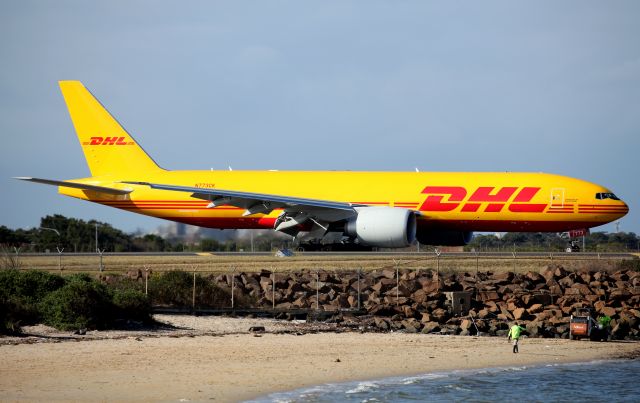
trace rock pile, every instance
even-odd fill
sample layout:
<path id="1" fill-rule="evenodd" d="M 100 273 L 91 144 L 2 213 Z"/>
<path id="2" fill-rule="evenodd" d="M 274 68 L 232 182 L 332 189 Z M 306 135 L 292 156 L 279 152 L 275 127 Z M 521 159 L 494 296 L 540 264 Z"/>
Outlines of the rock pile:
<path id="1" fill-rule="evenodd" d="M 380 330 L 402 330 L 407 332 L 440 333 L 468 335 L 478 334 L 505 335 L 511 322 L 516 321 L 525 326 L 530 337 L 568 337 L 570 315 L 578 308 L 591 308 L 594 316 L 605 315 L 612 318 L 612 336 L 618 339 L 640 337 L 640 272 L 632 270 L 606 271 L 568 271 L 560 266 L 550 266 L 540 272 L 514 273 L 510 272 L 473 274 L 467 273 L 439 275 L 430 270 L 398 271 L 388 269 L 370 272 L 305 271 L 296 273 L 273 273 L 269 271 L 231 275 L 220 275 L 213 279 L 219 286 L 231 288 L 233 282 L 235 294 L 253 298 L 260 307 L 274 307 L 279 310 L 314 309 L 335 312 L 332 320 L 346 324 Z M 469 306 L 457 315 L 446 292 L 466 292 L 470 298 Z"/>

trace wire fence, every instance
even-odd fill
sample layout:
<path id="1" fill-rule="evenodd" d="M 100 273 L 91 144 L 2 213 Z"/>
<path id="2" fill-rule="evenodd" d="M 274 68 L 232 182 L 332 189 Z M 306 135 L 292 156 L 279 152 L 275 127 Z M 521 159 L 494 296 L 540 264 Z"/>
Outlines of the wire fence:
<path id="1" fill-rule="evenodd" d="M 522 272 L 539 270 L 551 264 L 564 266 L 568 269 L 584 269 L 593 266 L 614 265 L 623 260 L 637 260 L 640 254 L 618 253 L 542 253 L 522 252 L 486 253 L 475 252 L 461 253 L 443 253 L 436 249 L 427 253 L 371 253 L 367 254 L 347 253 L 338 254 L 326 253 L 298 254 L 294 257 L 276 258 L 271 255 L 257 254 L 120 254 L 99 252 L 92 254 L 68 254 L 63 252 L 46 254 L 25 254 L 16 249 L 10 252 L 4 251 L 0 257 L 0 268 L 13 268 L 36 269 L 63 272 L 122 272 L 143 267 L 148 267 L 155 271 L 182 270 L 190 271 L 195 266 L 198 270 L 227 271 L 231 266 L 243 271 L 259 271 L 265 269 L 271 270 L 275 267 L 278 271 L 307 269 L 320 267 L 328 270 L 361 269 L 366 271 L 395 266 L 399 261 L 402 267 L 414 269 L 428 269 L 457 271 L 508 270 L 515 272 Z"/>

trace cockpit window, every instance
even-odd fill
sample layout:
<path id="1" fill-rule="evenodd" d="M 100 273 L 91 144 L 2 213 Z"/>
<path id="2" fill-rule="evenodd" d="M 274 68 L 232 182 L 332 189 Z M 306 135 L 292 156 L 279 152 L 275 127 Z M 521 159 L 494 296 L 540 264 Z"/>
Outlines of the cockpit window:
<path id="1" fill-rule="evenodd" d="M 616 200 L 620 200 L 615 194 L 611 193 L 596 193 L 596 199 L 602 200 L 609 199 Z"/>

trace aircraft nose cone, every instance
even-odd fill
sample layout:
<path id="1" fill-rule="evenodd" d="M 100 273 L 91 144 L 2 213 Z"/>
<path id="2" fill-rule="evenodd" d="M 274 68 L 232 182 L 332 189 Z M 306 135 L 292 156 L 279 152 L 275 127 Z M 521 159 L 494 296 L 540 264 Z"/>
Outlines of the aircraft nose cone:
<path id="1" fill-rule="evenodd" d="M 626 215 L 629 211 L 629 209 L 628 205 L 624 202 L 622 202 L 621 216 L 622 216 Z"/>

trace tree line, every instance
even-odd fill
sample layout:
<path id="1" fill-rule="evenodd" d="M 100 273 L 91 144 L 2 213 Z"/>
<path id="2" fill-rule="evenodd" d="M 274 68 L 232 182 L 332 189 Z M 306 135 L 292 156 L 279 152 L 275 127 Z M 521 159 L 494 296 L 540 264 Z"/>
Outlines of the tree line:
<path id="1" fill-rule="evenodd" d="M 41 218 L 39 227 L 27 229 L 12 229 L 0 225 L 0 244 L 6 249 L 20 248 L 22 252 L 45 252 L 56 253 L 58 248 L 66 253 L 97 252 L 97 248 L 106 252 L 146 252 L 219 251 L 228 251 L 251 250 L 251 241 L 247 239 L 232 239 L 221 241 L 210 238 L 198 238 L 191 241 L 178 238 L 166 238 L 153 234 L 138 235 L 126 233 L 107 223 L 94 220 L 87 221 L 55 214 Z M 275 247 L 281 247 L 282 239 L 266 234 L 262 231 L 254 237 L 253 245 L 255 251 L 268 251 Z"/>
<path id="2" fill-rule="evenodd" d="M 4 226 L 0 226 L 0 245 L 7 247 L 20 247 L 22 251 L 56 253 L 58 247 L 66 252 L 97 252 L 96 248 L 109 252 L 152 252 L 175 251 L 251 251 L 251 240 L 238 238 L 222 241 L 207 238 L 203 238 L 188 242 L 183 239 L 169 239 L 153 234 L 140 235 L 128 234 L 106 223 L 94 220 L 89 221 L 57 215 L 43 217 L 38 228 L 12 230 Z M 519 251 L 563 251 L 567 246 L 569 239 L 554 233 L 507 233 L 502 235 L 484 234 L 476 234 L 469 245 L 464 248 L 468 251 L 511 251 L 515 248 Z M 633 232 L 608 233 L 594 232 L 584 238 L 585 251 L 599 252 L 636 251 L 640 252 L 640 238 Z M 253 251 L 269 251 L 276 247 L 288 246 L 276 234 L 262 231 L 255 235 L 253 241 Z M 578 238 L 577 243 L 582 248 L 582 239 Z M 96 227 L 98 236 L 96 245 Z"/>
<path id="3" fill-rule="evenodd" d="M 570 241 L 568 236 L 554 233 L 525 233 L 515 232 L 502 235 L 487 234 L 489 235 L 477 234 L 464 249 L 468 251 L 474 250 L 479 252 L 488 251 L 500 251 L 511 252 L 514 248 L 520 251 L 563 251 L 568 245 Z M 607 233 L 603 232 L 594 232 L 584 237 L 584 252 L 640 252 L 640 237 L 632 232 Z M 572 239 L 582 250 L 583 247 L 583 239 L 581 237 Z"/>

